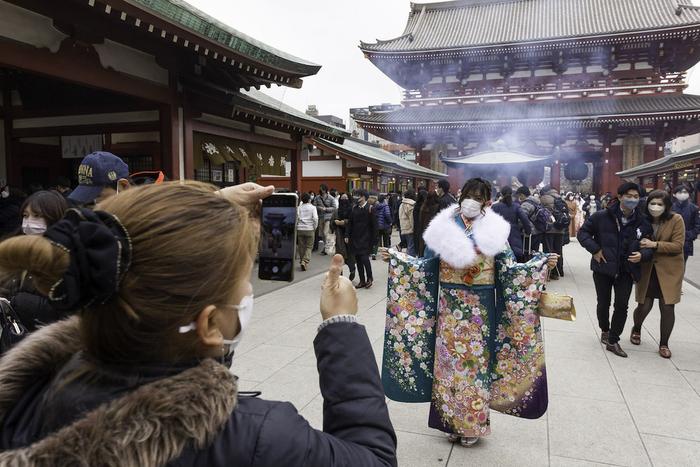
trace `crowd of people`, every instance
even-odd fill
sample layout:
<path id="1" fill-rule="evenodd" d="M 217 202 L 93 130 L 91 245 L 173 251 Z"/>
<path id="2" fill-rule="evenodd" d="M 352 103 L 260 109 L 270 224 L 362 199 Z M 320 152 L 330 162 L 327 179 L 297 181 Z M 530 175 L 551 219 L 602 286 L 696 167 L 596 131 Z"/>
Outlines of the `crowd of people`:
<path id="1" fill-rule="evenodd" d="M 0 464 L 40 460 L 53 464 L 137 464 L 210 465 L 254 459 L 262 465 L 396 465 L 396 437 L 388 414 L 384 389 L 365 329 L 356 323 L 357 290 L 374 286 L 372 263 L 391 246 L 392 232 L 399 232 L 396 261 L 408 263 L 417 290 L 429 290 L 419 269 L 438 258 L 434 340 L 435 378 L 426 392 L 432 393 L 429 426 L 445 432 L 450 442 L 471 446 L 490 433 L 490 409 L 526 418 L 539 418 L 548 406 L 540 325 L 534 311 L 547 281 L 564 277 L 563 246 L 574 238 L 590 253 L 602 344 L 616 356 L 627 357 L 621 345 L 632 290 L 636 287 L 631 344 L 641 344 L 641 327 L 657 300 L 661 313 L 659 355 L 670 359 L 669 341 L 675 321 L 674 308 L 681 301 L 684 270 L 700 228 L 698 212 L 687 186 L 647 193 L 635 183 L 622 183 L 614 197 L 563 193 L 550 186 L 493 189 L 488 180 L 470 179 L 455 194 L 445 178 L 429 191 L 425 186 L 384 194 L 358 189 L 346 194 L 321 184 L 318 193 L 300 194 L 297 228 L 299 266 L 306 271 L 314 249 L 333 259 L 321 290 L 321 324 L 314 342 L 324 403 L 324 431 L 312 429 L 291 404 L 261 400 L 257 395 L 240 392 L 229 368 L 253 312 L 253 291 L 250 279 L 259 240 L 258 206 L 275 189 L 248 184 L 220 189 L 196 182 L 163 183 L 161 176 L 139 187 L 121 158 L 99 151 L 81 161 L 76 189 L 61 179 L 52 190 L 37 189 L 25 198 L 4 187 L 0 201 L 5 238 L 0 244 L 0 289 L 22 330 L 12 342 L 2 333 L 0 376 Z M 515 379 L 522 393 L 510 395 L 500 382 Z M 449 351 L 457 340 L 470 343 L 458 352 Z M 222 232 L 230 232 L 215 243 L 208 241 Z M 497 284 L 504 279 L 512 281 L 505 290 Z M 396 283 L 406 295 L 410 283 Z M 516 337 L 528 345 L 514 347 Z"/>

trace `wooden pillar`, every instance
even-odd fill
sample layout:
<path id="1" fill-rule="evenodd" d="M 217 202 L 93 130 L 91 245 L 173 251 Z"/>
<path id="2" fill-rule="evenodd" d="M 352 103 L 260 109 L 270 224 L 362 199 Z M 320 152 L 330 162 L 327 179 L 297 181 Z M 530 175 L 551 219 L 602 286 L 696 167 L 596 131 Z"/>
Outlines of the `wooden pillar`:
<path id="1" fill-rule="evenodd" d="M 558 191 L 560 190 L 561 180 L 561 165 L 559 161 L 555 161 L 551 168 L 551 172 L 550 183 L 551 186 Z"/>
<path id="2" fill-rule="evenodd" d="M 3 132 L 5 152 L 5 161 L 6 183 L 15 185 L 19 182 L 13 178 L 14 170 L 12 156 L 13 149 L 12 138 L 13 127 L 12 104 L 10 83 L 6 81 L 3 83 L 2 92 L 4 112 L 3 121 Z"/>
<path id="3" fill-rule="evenodd" d="M 183 139 L 184 143 L 184 179 L 194 179 L 194 144 L 192 120 L 186 109 L 183 113 L 184 119 L 183 125 L 184 129 Z"/>
<path id="4" fill-rule="evenodd" d="M 290 151 L 290 161 L 291 165 L 290 176 L 290 187 L 291 191 L 297 191 L 301 192 L 302 186 L 302 177 L 303 175 L 301 155 L 302 151 L 302 143 L 303 139 L 301 135 L 295 135 L 294 140 L 296 143 L 296 147 Z"/>

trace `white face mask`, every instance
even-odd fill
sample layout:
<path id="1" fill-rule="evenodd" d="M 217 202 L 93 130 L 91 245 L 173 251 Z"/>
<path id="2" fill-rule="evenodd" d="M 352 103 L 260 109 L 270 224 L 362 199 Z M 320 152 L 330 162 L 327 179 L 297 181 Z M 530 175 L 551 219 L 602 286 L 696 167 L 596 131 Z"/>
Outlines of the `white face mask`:
<path id="1" fill-rule="evenodd" d="M 223 339 L 223 344 L 229 346 L 228 351 L 224 354 L 223 359 L 225 364 L 230 367 L 235 349 L 241 342 L 244 331 L 248 326 L 252 317 L 254 306 L 254 294 L 244 296 L 239 305 L 229 305 L 229 307 L 236 309 L 238 312 L 238 317 L 240 325 L 240 329 L 237 335 L 232 339 Z M 183 334 L 196 329 L 196 322 L 192 322 L 188 325 L 179 327 L 179 333 Z"/>
<path id="2" fill-rule="evenodd" d="M 654 217 L 659 217 L 663 214 L 665 210 L 665 206 L 653 205 L 649 205 L 648 209 L 650 214 Z"/>
<path id="3" fill-rule="evenodd" d="M 481 215 L 482 203 L 475 200 L 469 199 L 464 199 L 461 204 L 461 212 L 466 218 L 471 219 L 475 218 Z"/>
<path id="4" fill-rule="evenodd" d="M 0 191 L 0 196 L 4 199 L 9 197 L 9 193 L 10 194 L 8 189 L 4 189 L 1 193 Z"/>
<path id="5" fill-rule="evenodd" d="M 689 194 L 686 192 L 680 192 L 675 195 L 675 196 L 677 200 L 682 202 L 688 200 L 689 198 Z"/>
<path id="6" fill-rule="evenodd" d="M 23 219 L 22 226 L 22 230 L 25 235 L 42 235 L 47 229 L 47 225 L 45 219 L 38 217 L 30 216 Z"/>

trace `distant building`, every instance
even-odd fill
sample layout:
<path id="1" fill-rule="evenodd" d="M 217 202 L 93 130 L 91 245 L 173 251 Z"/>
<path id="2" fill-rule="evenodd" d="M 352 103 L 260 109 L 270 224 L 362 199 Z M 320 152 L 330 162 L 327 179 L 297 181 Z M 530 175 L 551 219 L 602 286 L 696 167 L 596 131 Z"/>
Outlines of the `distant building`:
<path id="1" fill-rule="evenodd" d="M 332 126 L 342 129 L 346 129 L 346 126 L 343 120 L 339 117 L 332 115 L 320 115 L 316 105 L 309 105 L 306 110 L 306 114 L 324 122 Z"/>
<path id="2" fill-rule="evenodd" d="M 700 8 L 678 0 L 455 0 L 433 3 L 413 2 L 403 34 L 391 39 L 359 44 L 366 58 L 404 90 L 402 106 L 372 106 L 354 113 L 355 122 L 370 132 L 417 149 L 420 163 L 434 170 L 446 171 L 454 186 L 475 175 L 510 184 L 513 176 L 530 187 L 544 182 L 546 172 L 551 173 L 551 184 L 560 189 L 570 182 L 578 184 L 592 176 L 594 192 L 615 191 L 623 171 L 663 157 L 665 142 L 700 131 L 700 96 L 685 94 L 687 71 L 700 60 Z M 663 186 L 663 178 L 650 173 L 642 182 L 649 187 Z"/>

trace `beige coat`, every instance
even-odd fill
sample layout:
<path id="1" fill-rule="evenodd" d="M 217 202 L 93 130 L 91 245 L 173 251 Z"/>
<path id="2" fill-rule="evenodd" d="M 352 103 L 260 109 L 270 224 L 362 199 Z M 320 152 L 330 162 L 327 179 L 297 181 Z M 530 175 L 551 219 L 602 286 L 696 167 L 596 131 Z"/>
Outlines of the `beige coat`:
<path id="1" fill-rule="evenodd" d="M 399 208 L 399 215 L 400 233 L 403 235 L 412 234 L 414 230 L 414 220 L 413 213 L 415 206 L 415 201 L 408 198 L 404 198 Z"/>
<path id="2" fill-rule="evenodd" d="M 683 219 L 680 215 L 674 213 L 670 219 L 666 221 L 660 226 L 655 239 L 658 243 L 658 247 L 654 253 L 652 262 L 641 263 L 641 279 L 636 285 L 636 301 L 642 304 L 645 300 L 647 288 L 651 277 L 652 267 L 655 267 L 659 281 L 660 287 L 666 304 L 675 304 L 680 302 L 682 284 L 684 273 L 684 258 L 683 251 L 685 239 L 685 227 Z"/>

